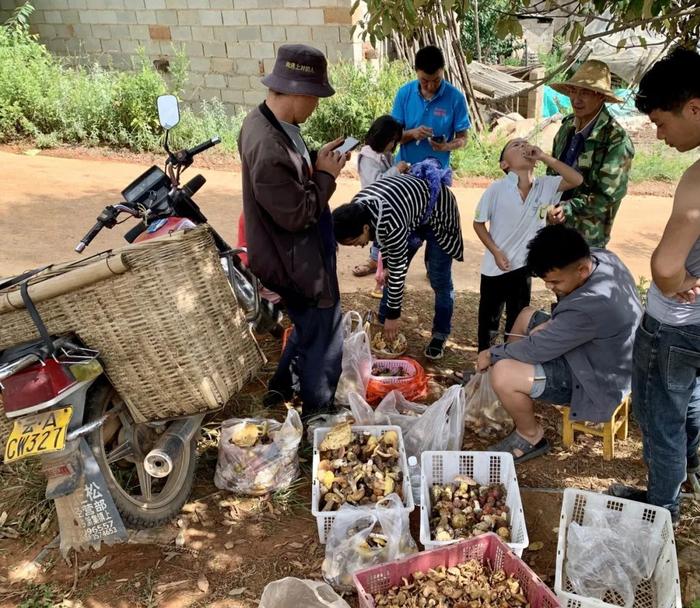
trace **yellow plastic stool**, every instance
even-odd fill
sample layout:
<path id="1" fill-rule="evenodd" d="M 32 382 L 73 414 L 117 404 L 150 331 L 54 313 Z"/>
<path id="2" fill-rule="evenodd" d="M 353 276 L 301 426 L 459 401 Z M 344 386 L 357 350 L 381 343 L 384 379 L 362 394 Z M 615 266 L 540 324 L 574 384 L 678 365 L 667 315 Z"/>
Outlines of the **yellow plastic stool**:
<path id="1" fill-rule="evenodd" d="M 564 405 L 561 409 L 563 417 L 562 440 L 564 447 L 569 448 L 574 442 L 574 435 L 576 431 L 603 438 L 603 458 L 607 461 L 614 459 L 614 439 L 626 440 L 628 436 L 629 424 L 629 410 L 632 398 L 628 394 L 615 410 L 609 422 L 594 426 L 590 423 L 575 421 L 570 420 L 570 407 Z"/>

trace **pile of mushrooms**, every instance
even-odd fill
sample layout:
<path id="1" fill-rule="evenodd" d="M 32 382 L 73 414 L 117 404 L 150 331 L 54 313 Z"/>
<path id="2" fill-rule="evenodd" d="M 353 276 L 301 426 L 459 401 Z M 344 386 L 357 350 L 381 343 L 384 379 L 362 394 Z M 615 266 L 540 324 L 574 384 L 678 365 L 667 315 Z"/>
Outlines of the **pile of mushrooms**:
<path id="1" fill-rule="evenodd" d="M 386 592 L 374 595 L 374 601 L 377 608 L 431 608 L 528 608 L 529 604 L 518 580 L 501 570 L 491 570 L 474 559 L 450 568 L 442 566 L 423 572 L 416 572 L 411 576 L 411 580 L 403 577 L 401 585 L 390 589 Z"/>
<path id="2" fill-rule="evenodd" d="M 342 504 L 348 503 L 355 506 L 375 503 L 392 493 L 396 493 L 403 500 L 403 473 L 400 466 L 398 439 L 398 434 L 394 431 L 387 431 L 378 438 L 367 432 L 353 432 L 350 422 L 344 422 L 331 429 L 319 446 L 319 462 L 317 474 L 321 495 L 319 507 L 322 511 L 337 511 Z"/>
<path id="3" fill-rule="evenodd" d="M 506 542 L 512 540 L 509 525 L 509 509 L 506 503 L 506 490 L 502 484 L 480 485 L 470 477 L 462 475 L 455 478 L 452 483 L 444 485 L 434 484 L 431 489 L 431 511 L 430 522 L 432 539 L 438 541 L 450 541 L 456 539 L 473 537 L 491 531 L 496 532 L 500 538 Z"/>

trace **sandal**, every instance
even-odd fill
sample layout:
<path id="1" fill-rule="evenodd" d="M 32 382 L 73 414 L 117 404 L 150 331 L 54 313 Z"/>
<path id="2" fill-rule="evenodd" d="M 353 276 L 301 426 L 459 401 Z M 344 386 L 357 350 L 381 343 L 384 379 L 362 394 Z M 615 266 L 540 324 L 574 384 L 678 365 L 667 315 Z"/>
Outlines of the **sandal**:
<path id="1" fill-rule="evenodd" d="M 377 265 L 375 261 L 373 266 L 371 262 L 366 262 L 366 263 L 355 266 L 352 272 L 355 277 L 363 277 L 367 276 L 376 272 Z"/>
<path id="2" fill-rule="evenodd" d="M 461 371 L 454 371 L 453 374 L 454 378 L 463 386 L 466 386 L 472 378 L 477 372 L 472 369 L 465 369 Z"/>
<path id="3" fill-rule="evenodd" d="M 384 291 L 375 289 L 370 294 L 371 297 L 376 299 L 380 299 L 381 300 L 383 296 L 383 292 Z"/>
<path id="4" fill-rule="evenodd" d="M 544 455 L 550 451 L 551 447 L 547 439 L 543 437 L 537 444 L 531 444 L 514 430 L 502 441 L 487 448 L 487 451 L 506 452 L 512 455 L 516 464 L 525 462 L 534 458 Z"/>

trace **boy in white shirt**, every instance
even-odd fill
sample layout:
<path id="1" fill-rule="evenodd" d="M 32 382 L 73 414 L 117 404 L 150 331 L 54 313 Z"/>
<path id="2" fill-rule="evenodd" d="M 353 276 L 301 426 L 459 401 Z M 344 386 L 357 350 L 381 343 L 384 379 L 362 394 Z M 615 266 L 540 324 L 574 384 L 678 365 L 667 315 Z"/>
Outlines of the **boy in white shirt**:
<path id="1" fill-rule="evenodd" d="M 510 332 L 519 312 L 530 304 L 531 288 L 531 275 L 526 265 L 527 244 L 547 222 L 556 223 L 554 212 L 564 191 L 578 187 L 584 180 L 579 172 L 518 137 L 508 142 L 501 153 L 499 166 L 507 175 L 492 184 L 484 193 L 477 207 L 473 225 L 475 232 L 486 248 L 481 267 L 480 300 L 478 318 L 478 352 L 490 347 L 498 331 L 501 315 L 506 308 L 506 332 Z M 539 160 L 560 175 L 534 177 L 534 167 Z"/>

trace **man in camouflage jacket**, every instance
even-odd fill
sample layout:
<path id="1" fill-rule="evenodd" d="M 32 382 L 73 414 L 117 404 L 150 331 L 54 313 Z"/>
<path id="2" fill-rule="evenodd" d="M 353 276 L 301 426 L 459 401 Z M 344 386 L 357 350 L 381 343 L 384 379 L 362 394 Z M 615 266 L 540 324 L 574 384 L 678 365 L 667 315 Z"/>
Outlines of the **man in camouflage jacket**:
<path id="1" fill-rule="evenodd" d="M 613 222 L 627 190 L 628 179 L 634 152 L 634 147 L 627 133 L 611 115 L 605 106 L 605 102 L 618 103 L 622 101 L 612 93 L 610 72 L 607 65 L 599 61 L 586 61 L 569 81 L 562 83 L 555 83 L 552 87 L 570 97 L 574 113 L 564 118 L 562 125 L 555 137 L 552 156 L 576 168 L 583 176 L 584 180 L 581 186 L 571 191 L 562 203 L 559 220 L 581 232 L 590 246 L 605 248 L 610 240 Z"/>

